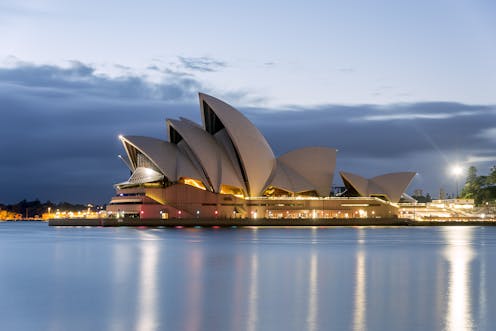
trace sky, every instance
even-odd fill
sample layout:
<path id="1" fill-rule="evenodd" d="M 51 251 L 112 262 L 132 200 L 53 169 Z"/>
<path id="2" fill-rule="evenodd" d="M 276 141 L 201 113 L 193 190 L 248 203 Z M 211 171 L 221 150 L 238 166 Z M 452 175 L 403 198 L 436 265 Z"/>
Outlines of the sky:
<path id="1" fill-rule="evenodd" d="M 108 202 L 113 193 L 113 184 L 128 179 L 128 170 L 115 155 L 124 152 L 116 136 L 120 134 L 145 135 L 166 139 L 165 119 L 183 116 L 200 122 L 197 92 L 205 92 L 228 102 L 245 114 L 263 133 L 277 155 L 303 146 L 325 146 L 338 148 L 337 171 L 350 171 L 369 177 L 395 171 L 414 171 L 418 173 L 407 191 L 422 189 L 436 198 L 440 188 L 455 193 L 456 179 L 448 172 L 451 165 L 476 166 L 483 175 L 496 162 L 496 2 L 488 0 L 382 1 L 209 1 L 208 5 L 200 1 L 70 1 L 52 0 L 20 1 L 0 0 L 0 172 L 0 202 L 11 203 L 24 199 L 102 203 Z M 334 183 L 341 184 L 336 172 Z"/>

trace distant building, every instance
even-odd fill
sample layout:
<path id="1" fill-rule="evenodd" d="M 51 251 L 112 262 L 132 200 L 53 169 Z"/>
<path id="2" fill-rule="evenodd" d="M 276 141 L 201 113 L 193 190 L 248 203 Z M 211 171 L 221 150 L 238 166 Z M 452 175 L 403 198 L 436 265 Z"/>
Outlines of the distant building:
<path id="1" fill-rule="evenodd" d="M 11 211 L 3 210 L 0 209 L 0 221 L 10 220 L 14 220 L 21 219 L 22 217 L 22 215 Z"/>
<path id="2" fill-rule="evenodd" d="M 347 172 L 340 172 L 346 189 L 334 197 L 330 197 L 336 161 L 336 149 L 327 147 L 307 147 L 291 151 L 276 158 L 266 139 L 246 117 L 227 103 L 208 95 L 199 93 L 202 126 L 184 118 L 167 120 L 168 141 L 142 136 L 119 136 L 127 155 L 123 159 L 131 171 L 129 179 L 115 185 L 116 193 L 107 208 L 108 213 L 146 218 L 192 218 L 196 217 L 255 218 L 341 218 L 364 217 L 392 217 L 398 215 L 397 203 L 416 173 L 408 172 L 388 174 L 369 179 Z"/>
<path id="3" fill-rule="evenodd" d="M 447 199 L 447 197 L 446 192 L 444 188 L 440 188 L 439 199 L 439 200 L 443 200 Z"/>

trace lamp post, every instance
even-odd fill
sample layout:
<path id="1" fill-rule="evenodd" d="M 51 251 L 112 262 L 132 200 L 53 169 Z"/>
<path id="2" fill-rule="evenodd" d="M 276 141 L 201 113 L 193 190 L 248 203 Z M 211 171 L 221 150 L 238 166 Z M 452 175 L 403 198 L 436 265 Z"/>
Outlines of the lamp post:
<path id="1" fill-rule="evenodd" d="M 455 176 L 456 186 L 456 198 L 460 197 L 459 196 L 459 184 L 458 186 L 459 176 L 463 173 L 463 169 L 462 167 L 458 165 L 454 165 L 451 171 L 454 176 Z"/>

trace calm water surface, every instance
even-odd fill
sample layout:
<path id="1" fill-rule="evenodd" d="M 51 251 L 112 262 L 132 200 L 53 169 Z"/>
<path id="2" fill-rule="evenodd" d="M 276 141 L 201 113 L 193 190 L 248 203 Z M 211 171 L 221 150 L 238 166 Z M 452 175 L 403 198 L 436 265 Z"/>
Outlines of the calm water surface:
<path id="1" fill-rule="evenodd" d="M 380 227 L 326 228 L 173 229 L 129 228 L 50 228 L 44 223 L 0 223 L 0 330 L 187 330 L 296 330 L 496 330 L 496 227 L 463 227 L 387 228 Z"/>

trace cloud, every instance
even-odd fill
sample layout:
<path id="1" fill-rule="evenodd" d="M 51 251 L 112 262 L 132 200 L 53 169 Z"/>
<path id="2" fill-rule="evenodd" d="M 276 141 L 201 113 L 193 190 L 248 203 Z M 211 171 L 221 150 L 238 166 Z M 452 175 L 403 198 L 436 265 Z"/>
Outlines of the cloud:
<path id="1" fill-rule="evenodd" d="M 156 65 L 151 65 L 147 67 L 147 70 L 160 71 L 161 71 L 159 67 Z"/>
<path id="2" fill-rule="evenodd" d="M 325 105 L 304 109 L 300 107 L 268 112 L 260 109 L 247 109 L 259 124 L 275 142 L 276 148 L 282 152 L 290 136 L 298 136 L 297 145 L 302 146 L 318 142 L 327 145 L 335 146 L 350 155 L 362 155 L 383 157 L 388 156 L 403 156 L 408 154 L 433 149 L 433 144 L 444 151 L 463 148 L 490 148 L 493 144 L 488 134 L 481 134 L 496 124 L 496 107 L 484 105 L 467 105 L 449 102 L 423 102 L 418 103 L 381 106 L 371 105 Z"/>
<path id="3" fill-rule="evenodd" d="M 486 139 L 493 142 L 494 143 L 496 143 L 496 124 L 495 122 L 495 126 L 487 128 L 484 129 L 479 132 L 478 137 L 483 138 L 481 139 Z"/>
<path id="4" fill-rule="evenodd" d="M 183 116 L 199 120 L 197 106 L 193 104 L 201 87 L 201 83 L 191 78 L 169 75 L 167 80 L 157 84 L 148 82 L 143 76 L 125 76 L 112 78 L 96 74 L 95 68 L 78 62 L 73 62 L 67 67 L 48 65 L 37 65 L 22 63 L 15 67 L 0 68 L 0 102 L 1 106 L 0 137 L 0 149 L 2 156 L 0 170 L 3 175 L 0 180 L 0 202 L 13 202 L 25 198 L 38 198 L 59 201 L 65 199 L 77 202 L 104 202 L 113 194 L 112 184 L 126 178 L 127 172 L 116 157 L 122 150 L 116 138 L 118 134 L 142 134 L 166 139 L 165 118 Z"/>
<path id="5" fill-rule="evenodd" d="M 167 68 L 163 68 L 165 69 L 159 70 L 165 74 L 170 75 L 171 75 L 174 77 L 189 77 L 193 78 L 194 76 L 193 74 L 179 70 Z"/>
<path id="6" fill-rule="evenodd" d="M 114 67 L 121 70 L 125 71 L 129 71 L 133 69 L 131 67 L 119 64 L 115 64 Z"/>
<path id="7" fill-rule="evenodd" d="M 227 66 L 225 62 L 213 59 L 209 57 L 182 57 L 178 57 L 180 62 L 183 67 L 189 70 L 203 72 L 215 72 Z"/>
<path id="8" fill-rule="evenodd" d="M 60 96 L 65 95 L 78 95 L 87 97 L 108 98 L 143 99 L 160 100 L 174 102 L 188 100 L 201 88 L 201 84 L 193 78 L 170 74 L 168 80 L 157 84 L 148 82 L 144 77 L 136 75 L 129 75 L 113 78 L 96 74 L 94 67 L 72 60 L 69 67 L 62 67 L 51 65 L 36 65 L 23 63 L 11 68 L 0 68 L 0 82 L 5 86 L 16 86 L 20 88 L 24 88 L 25 92 L 31 94 L 52 92 Z"/>
<path id="9" fill-rule="evenodd" d="M 118 134 L 144 135 L 166 139 L 165 119 L 182 116 L 200 122 L 197 91 L 209 92 L 199 80 L 165 68 L 164 80 L 153 84 L 144 76 L 130 74 L 113 78 L 98 73 L 95 67 L 75 61 L 67 66 L 39 65 L 19 62 L 16 66 L 0 69 L 0 149 L 2 156 L 0 166 L 0 202 L 10 203 L 23 199 L 49 199 L 55 201 L 89 202 L 104 203 L 113 195 L 113 184 L 126 179 L 129 174 L 116 155 L 123 152 L 117 138 Z M 259 127 L 268 140 L 277 155 L 299 147 L 320 145 L 339 148 L 337 170 L 346 170 L 369 176 L 392 171 L 414 170 L 420 172 L 411 188 L 420 187 L 433 194 L 442 185 L 453 185 L 452 180 L 444 174 L 446 163 L 457 158 L 466 162 L 483 162 L 488 166 L 493 163 L 496 115 L 496 107 L 489 105 L 471 105 L 449 102 L 427 102 L 381 106 L 373 105 L 347 105 L 293 106 L 280 109 L 265 109 L 242 106 L 256 104 L 255 100 L 264 98 L 251 93 L 220 91 L 216 96 L 231 102 Z"/>
<path id="10" fill-rule="evenodd" d="M 337 70 L 342 73 L 354 73 L 355 71 L 355 69 L 351 67 L 341 67 L 343 68 L 338 68 Z"/>
<path id="11" fill-rule="evenodd" d="M 473 163 L 488 162 L 492 162 L 493 165 L 496 165 L 496 152 L 495 154 L 493 150 L 493 154 L 483 155 L 470 155 L 467 159 L 467 163 Z"/>

